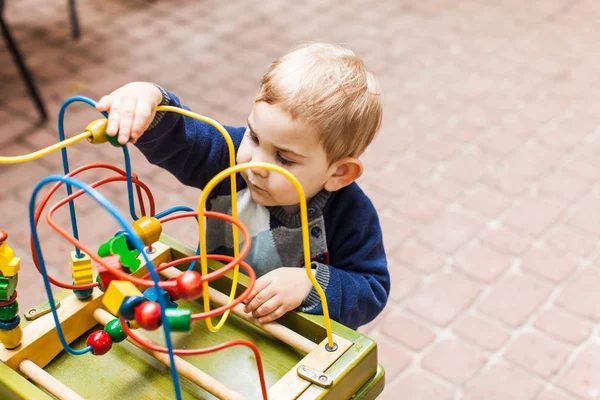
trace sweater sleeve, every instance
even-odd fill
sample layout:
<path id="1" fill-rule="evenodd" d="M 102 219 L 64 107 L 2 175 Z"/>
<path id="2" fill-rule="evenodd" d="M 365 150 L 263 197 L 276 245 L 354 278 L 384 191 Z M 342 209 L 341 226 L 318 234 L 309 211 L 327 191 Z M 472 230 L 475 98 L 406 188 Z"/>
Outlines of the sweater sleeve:
<path id="1" fill-rule="evenodd" d="M 171 173 L 181 182 L 186 185 L 202 189 L 212 177 L 229 166 L 229 150 L 226 142 L 221 133 L 210 124 L 172 112 L 167 112 L 157 116 L 146 132 L 138 139 L 136 146 L 152 164 L 162 167 Z M 245 132 L 245 127 L 226 127 L 225 128 L 231 137 L 235 148 L 234 153 L 238 150 Z M 168 104 L 188 110 L 173 93 L 168 92 Z"/>
<path id="2" fill-rule="evenodd" d="M 353 329 L 370 322 L 382 311 L 387 302 L 390 290 L 390 279 L 378 216 L 370 200 L 356 187 L 362 196 L 352 196 L 329 206 L 330 212 L 334 213 L 329 222 L 326 220 L 330 261 L 329 265 L 314 262 L 312 267 L 316 269 L 316 278 L 324 289 L 331 318 Z M 314 286 L 300 308 L 303 311 L 316 314 L 323 314 L 322 305 Z"/>

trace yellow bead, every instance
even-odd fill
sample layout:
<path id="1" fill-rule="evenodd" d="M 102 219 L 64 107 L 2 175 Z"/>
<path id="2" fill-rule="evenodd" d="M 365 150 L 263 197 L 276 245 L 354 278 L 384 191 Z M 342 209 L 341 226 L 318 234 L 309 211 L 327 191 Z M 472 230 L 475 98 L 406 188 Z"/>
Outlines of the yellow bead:
<path id="1" fill-rule="evenodd" d="M 119 316 L 119 310 L 125 298 L 129 296 L 142 296 L 142 293 L 136 288 L 134 284 L 128 281 L 112 280 L 102 299 L 103 304 L 109 312 L 115 316 Z"/>
<path id="2" fill-rule="evenodd" d="M 74 285 L 81 285 L 93 283 L 93 271 L 91 258 L 87 254 L 80 252 L 82 258 L 78 258 L 75 251 L 70 251 L 70 261 Z"/>
<path id="3" fill-rule="evenodd" d="M 20 324 L 17 328 L 10 330 L 0 330 L 0 343 L 2 343 L 6 349 L 13 349 L 17 347 L 21 344 L 23 333 Z"/>
<path id="4" fill-rule="evenodd" d="M 133 228 L 136 233 L 140 238 L 145 245 L 149 246 L 159 240 L 160 236 L 162 232 L 162 228 L 161 224 L 159 220 L 153 217 L 143 216 L 133 223 Z"/>
<path id="5" fill-rule="evenodd" d="M 130 329 L 135 330 L 139 329 L 139 326 L 135 320 L 128 320 Z"/>
<path id="6" fill-rule="evenodd" d="M 19 272 L 20 268 L 20 258 L 14 256 L 14 251 L 8 245 L 6 241 L 7 237 L 6 233 L 2 232 L 3 234 L 0 241 L 0 274 L 6 277 L 10 277 L 14 276 Z"/>
<path id="7" fill-rule="evenodd" d="M 93 144 L 98 144 L 107 142 L 106 130 L 108 122 L 108 120 L 104 118 L 93 121 L 86 126 L 85 131 L 89 132 L 93 135 L 90 137 L 88 137 L 88 141 Z"/>

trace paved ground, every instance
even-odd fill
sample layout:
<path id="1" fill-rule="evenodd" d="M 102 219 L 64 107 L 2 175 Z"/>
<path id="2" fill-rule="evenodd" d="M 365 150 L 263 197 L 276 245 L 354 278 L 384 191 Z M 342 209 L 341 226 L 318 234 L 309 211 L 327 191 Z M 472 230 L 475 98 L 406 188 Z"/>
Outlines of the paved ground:
<path id="1" fill-rule="evenodd" d="M 255 2 L 210 0 L 148 3 L 142 0 L 78 1 L 84 37 L 78 42 L 71 41 L 65 2 L 8 1 L 6 16 L 49 105 L 51 122 L 40 125 L 7 51 L 0 52 L 0 154 L 11 155 L 32 151 L 55 141 L 57 109 L 66 98 L 80 93 L 95 99 L 129 80 L 151 80 L 175 91 L 196 111 L 231 124 L 243 124 L 262 72 L 272 59 L 300 41 L 330 41 L 350 45 L 378 75 L 385 92 L 385 115 L 382 133 L 364 157 L 368 172 L 361 181 L 381 212 L 394 286 L 388 308 L 376 322 L 362 329 L 377 340 L 387 375 L 385 399 L 548 400 L 600 398 L 600 346 L 598 342 L 600 199 L 598 56 L 600 5 L 596 0 L 498 1 L 448 0 Z M 25 260 L 29 258 L 27 204 L 34 184 L 44 176 L 61 171 L 57 155 L 25 165 L 0 168 L 1 228 L 9 232 L 11 243 Z M 152 188 L 161 210 L 176 204 L 196 205 L 199 192 L 183 188 L 133 150 L 134 168 Z M 117 227 L 89 201 L 79 206 L 83 240 L 97 245 Z M 66 244 L 43 228 L 44 250 L 56 276 L 68 280 Z M 112 148 L 80 144 L 71 149 L 73 166 L 92 161 L 121 162 L 120 153 Z M 21 273 L 20 299 L 25 308 L 43 301 L 40 280 L 27 260 Z M 97 114 L 86 105 L 75 105 L 67 112 L 67 134 L 78 134 Z M 193 227 L 170 225 L 167 232 L 193 242 Z M 105 192 L 121 207 L 125 204 L 122 185 Z"/>

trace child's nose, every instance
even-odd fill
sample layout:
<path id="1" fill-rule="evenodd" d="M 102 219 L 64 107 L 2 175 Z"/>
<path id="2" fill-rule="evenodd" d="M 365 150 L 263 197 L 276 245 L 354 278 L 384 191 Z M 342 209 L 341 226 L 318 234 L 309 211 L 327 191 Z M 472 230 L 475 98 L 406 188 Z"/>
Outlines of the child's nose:
<path id="1" fill-rule="evenodd" d="M 258 176 L 265 178 L 268 176 L 268 170 L 263 168 L 251 168 L 252 173 Z"/>

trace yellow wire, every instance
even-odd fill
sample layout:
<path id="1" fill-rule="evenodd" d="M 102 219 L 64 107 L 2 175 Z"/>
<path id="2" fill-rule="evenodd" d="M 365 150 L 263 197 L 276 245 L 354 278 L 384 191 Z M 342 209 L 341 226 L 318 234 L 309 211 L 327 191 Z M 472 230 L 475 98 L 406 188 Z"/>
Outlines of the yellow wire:
<path id="1" fill-rule="evenodd" d="M 229 151 L 229 161 L 230 167 L 236 166 L 235 151 L 232 139 L 224 127 L 218 122 L 212 119 L 181 108 L 170 106 L 159 106 L 156 111 L 169 111 L 174 112 L 208 123 L 217 129 L 222 135 L 226 141 Z M 232 174 L 230 182 L 231 186 L 232 208 L 232 217 L 238 220 L 236 175 Z M 231 310 L 227 310 L 222 316 L 217 325 L 213 326 L 211 317 L 205 320 L 208 329 L 213 332 L 219 331 L 224 325 Z M 236 291 L 239 278 L 239 265 L 235 265 L 231 289 L 228 304 L 231 304 L 235 299 Z M 198 208 L 199 217 L 198 220 L 200 237 L 204 236 L 204 228 L 202 227 L 204 222 L 204 204 L 201 199 Z M 234 248 L 234 257 L 239 256 L 239 237 L 237 225 L 232 224 Z M 210 311 L 209 295 L 204 296 L 204 305 L 205 311 Z M 206 261 L 203 263 L 201 271 L 202 275 L 206 275 L 208 273 Z M 204 293 L 208 294 L 208 283 L 204 281 Z M 205 258 L 206 254 L 206 242 L 201 253 Z M 202 193 L 206 192 L 206 187 Z M 211 192 L 208 189 L 207 193 Z"/>
<path id="2" fill-rule="evenodd" d="M 210 180 L 203 190 L 198 207 L 198 217 L 201 261 L 202 275 L 207 274 L 207 256 L 205 228 L 204 221 L 204 206 L 210 192 L 216 185 L 228 176 L 234 177 L 236 173 L 251 168 L 261 168 L 280 173 L 293 183 L 299 195 L 302 232 L 305 268 L 308 276 L 318 293 L 321 299 L 329 346 L 332 349 L 334 345 L 332 333 L 327 301 L 323 290 L 318 282 L 315 278 L 311 270 L 310 249 L 306 200 L 304 191 L 298 180 L 288 171 L 278 166 L 267 163 L 246 163 L 234 166 L 222 171 Z M 205 310 L 209 310 L 210 306 L 208 296 L 204 296 L 204 300 Z M 203 284 L 204 293 L 207 293 L 208 287 L 208 282 L 204 281 Z M 209 317 L 206 321 L 210 321 Z"/>
<path id="3" fill-rule="evenodd" d="M 31 161 L 42 157 L 62 148 L 63 148 L 88 138 L 92 136 L 92 132 L 87 131 L 75 136 L 40 150 L 35 152 L 24 155 L 7 157 L 0 156 L 0 164 L 14 164 Z"/>

